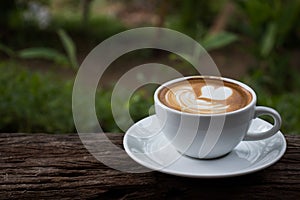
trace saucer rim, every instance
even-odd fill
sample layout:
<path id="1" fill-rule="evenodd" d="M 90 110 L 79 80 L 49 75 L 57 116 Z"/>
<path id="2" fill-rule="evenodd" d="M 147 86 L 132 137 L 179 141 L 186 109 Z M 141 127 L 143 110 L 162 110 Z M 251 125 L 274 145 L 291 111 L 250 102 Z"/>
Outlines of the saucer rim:
<path id="1" fill-rule="evenodd" d="M 135 156 L 131 151 L 128 145 L 128 136 L 131 128 L 132 128 L 143 121 L 155 116 L 156 115 L 152 115 L 147 117 L 146 117 L 135 123 L 127 130 L 123 139 L 123 145 L 126 152 L 129 156 L 131 158 L 136 162 L 141 165 L 155 171 L 158 171 L 162 173 L 178 176 L 182 177 L 197 178 L 223 178 L 239 176 L 248 174 L 256 172 L 264 169 L 274 164 L 281 159 L 284 154 L 285 154 L 287 147 L 287 143 L 283 133 L 280 130 L 275 134 L 272 136 L 280 137 L 283 143 L 282 144 L 280 150 L 280 152 L 271 162 L 251 168 L 251 166 L 248 167 L 243 170 L 239 170 L 231 172 L 225 173 L 205 173 L 203 174 L 197 173 L 179 172 L 175 170 L 171 170 L 166 167 L 161 168 L 157 168 L 147 162 L 144 161 Z M 270 124 L 270 123 L 262 119 L 258 118 L 254 119 L 257 120 L 261 122 Z M 184 155 L 181 155 L 177 160 L 181 159 Z M 200 161 L 210 162 L 210 160 L 202 160 Z M 252 141 L 241 141 L 244 142 L 254 142 Z M 186 158 L 191 159 L 196 159 L 194 158 L 190 158 L 186 157 Z"/>

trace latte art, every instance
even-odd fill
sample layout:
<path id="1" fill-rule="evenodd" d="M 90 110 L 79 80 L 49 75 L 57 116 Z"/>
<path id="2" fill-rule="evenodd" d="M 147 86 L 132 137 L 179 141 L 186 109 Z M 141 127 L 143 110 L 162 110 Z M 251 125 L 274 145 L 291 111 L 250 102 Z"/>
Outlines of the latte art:
<path id="1" fill-rule="evenodd" d="M 160 100 L 166 105 L 170 107 L 183 112 L 208 114 L 215 113 L 221 113 L 233 111 L 243 107 L 247 105 L 251 100 L 251 94 L 247 91 L 241 87 L 232 83 L 212 79 L 206 80 L 198 78 L 194 78 L 186 81 L 182 81 L 169 86 L 161 91 L 159 95 Z"/>
<path id="2" fill-rule="evenodd" d="M 172 105 L 178 104 L 182 111 L 194 113 L 200 112 L 203 113 L 211 113 L 212 111 L 216 113 L 225 112 L 229 107 L 224 100 L 226 100 L 232 93 L 231 89 L 225 88 L 229 90 L 224 90 L 224 88 L 219 88 L 215 89 L 214 87 L 210 86 L 205 86 L 201 88 L 196 88 L 202 91 L 200 96 L 196 96 L 196 93 L 192 87 L 188 85 L 184 87 L 175 87 L 170 90 L 166 93 L 166 100 L 167 104 L 174 104 Z"/>

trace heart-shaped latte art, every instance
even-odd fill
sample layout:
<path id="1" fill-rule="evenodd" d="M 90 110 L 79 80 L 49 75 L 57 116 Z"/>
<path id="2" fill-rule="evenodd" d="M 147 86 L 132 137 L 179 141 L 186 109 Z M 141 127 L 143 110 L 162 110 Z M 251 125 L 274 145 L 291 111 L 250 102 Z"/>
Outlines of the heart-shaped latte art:
<path id="1" fill-rule="evenodd" d="M 189 85 L 184 86 L 174 87 L 170 90 L 171 92 L 166 93 L 166 100 L 169 105 L 178 105 L 177 109 L 184 111 L 194 113 L 217 113 L 224 112 L 230 107 L 226 103 L 226 99 L 230 97 L 234 93 L 230 88 L 225 86 L 205 85 L 201 87 L 196 88 Z"/>
<path id="2" fill-rule="evenodd" d="M 198 98 L 202 99 L 203 98 L 214 100 L 225 100 L 232 95 L 233 91 L 228 87 L 224 86 L 216 87 L 210 85 L 206 85 L 201 88 L 201 94 Z"/>

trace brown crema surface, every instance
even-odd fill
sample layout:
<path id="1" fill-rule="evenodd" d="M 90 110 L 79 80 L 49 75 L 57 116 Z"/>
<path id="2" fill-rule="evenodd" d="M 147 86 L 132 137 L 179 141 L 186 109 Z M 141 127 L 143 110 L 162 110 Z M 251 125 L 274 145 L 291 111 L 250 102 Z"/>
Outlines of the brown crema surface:
<path id="1" fill-rule="evenodd" d="M 202 114 L 207 114 L 220 113 L 231 112 L 242 108 L 248 105 L 252 100 L 252 96 L 250 92 L 241 86 L 237 84 L 229 82 L 216 78 L 193 78 L 177 82 L 170 85 L 161 89 L 158 95 L 159 100 L 165 105 L 176 110 L 189 113 Z M 212 86 L 216 91 L 218 88 L 225 87 L 230 88 L 232 92 L 231 95 L 224 100 L 219 100 L 203 97 L 202 92 L 202 88 L 205 86 Z M 180 102 L 180 97 L 178 96 L 183 94 L 181 93 L 185 93 L 185 98 L 191 98 L 189 99 L 185 99 L 185 102 Z M 195 104 L 199 102 L 198 100 L 204 102 L 207 107 Z M 184 92 L 179 93 L 180 90 L 183 90 Z M 186 101 L 189 105 L 187 106 L 185 105 Z M 184 90 L 189 91 L 185 92 Z"/>

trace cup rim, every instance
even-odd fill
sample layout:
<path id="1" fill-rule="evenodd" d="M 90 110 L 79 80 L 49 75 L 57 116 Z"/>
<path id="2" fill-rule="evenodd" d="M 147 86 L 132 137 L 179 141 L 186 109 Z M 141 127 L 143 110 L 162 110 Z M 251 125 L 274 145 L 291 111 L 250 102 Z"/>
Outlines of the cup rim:
<path id="1" fill-rule="evenodd" d="M 257 97 L 256 94 L 252 88 L 245 84 L 239 81 L 229 78 L 218 76 L 208 76 L 196 75 L 192 76 L 187 76 L 174 79 L 173 79 L 162 84 L 155 90 L 154 97 L 154 103 L 165 109 L 174 113 L 190 116 L 210 116 L 208 117 L 215 116 L 221 116 L 234 114 L 239 113 L 245 110 L 246 110 L 256 104 Z M 244 107 L 240 108 L 240 109 L 228 112 L 220 113 L 212 113 L 208 114 L 200 113 L 190 113 L 177 110 L 173 108 L 171 108 L 162 103 L 158 97 L 159 92 L 163 88 L 172 84 L 178 82 L 189 79 L 193 79 L 191 78 L 201 78 L 206 79 L 204 78 L 211 79 L 218 79 L 224 81 L 225 81 L 236 84 L 242 87 L 251 93 L 252 97 L 252 99 L 250 103 Z"/>

